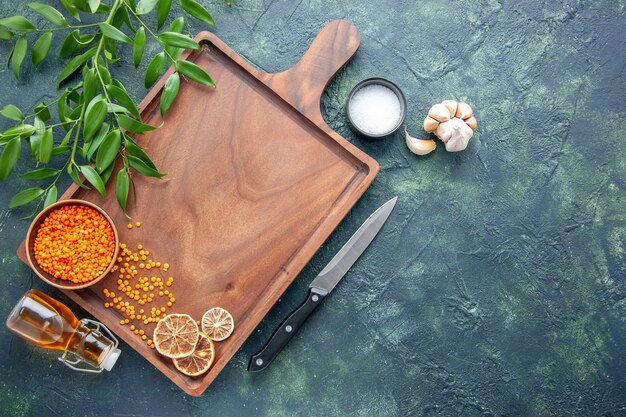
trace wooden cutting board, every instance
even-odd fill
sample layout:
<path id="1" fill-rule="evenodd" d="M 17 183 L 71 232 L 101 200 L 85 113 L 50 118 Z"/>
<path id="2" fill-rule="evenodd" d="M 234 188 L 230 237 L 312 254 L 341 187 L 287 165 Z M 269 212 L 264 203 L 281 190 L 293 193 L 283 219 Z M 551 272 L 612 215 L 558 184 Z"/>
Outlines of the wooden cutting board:
<path id="1" fill-rule="evenodd" d="M 163 181 L 136 175 L 137 203 L 130 208 L 133 223 L 140 220 L 142 227 L 130 229 L 115 199 L 115 180 L 108 183 L 106 200 L 94 190 L 84 190 L 73 184 L 61 197 L 88 200 L 102 207 L 117 224 L 121 241 L 133 247 L 140 243 L 151 251 L 151 257 L 171 264 L 167 275 L 176 278 L 172 288 L 177 300 L 167 313 L 186 313 L 199 320 L 207 309 L 219 305 L 232 313 L 237 327 L 231 337 L 216 344 L 216 360 L 207 374 L 194 378 L 185 376 L 119 321 L 124 318 L 117 310 L 104 307 L 103 289 L 117 290 L 117 273 L 84 290 L 67 291 L 66 295 L 102 322 L 190 395 L 200 395 L 223 368 L 371 183 L 378 171 L 378 164 L 327 126 L 320 112 L 320 97 L 328 83 L 358 49 L 360 38 L 356 28 L 347 21 L 336 20 L 324 27 L 302 59 L 293 68 L 280 73 L 268 74 L 256 69 L 212 33 L 204 32 L 195 37 L 203 49 L 184 53 L 181 57 L 203 67 L 215 80 L 218 88 L 212 89 L 183 79 L 178 97 L 166 115 L 161 128 L 135 138 L 147 151 L 160 171 L 169 174 Z M 166 79 L 174 71 L 171 67 L 140 104 L 141 114 L 147 123 L 160 126 L 159 98 Z M 155 325 L 132 322 L 151 336 Z M 23 244 L 17 252 L 25 260 Z"/>

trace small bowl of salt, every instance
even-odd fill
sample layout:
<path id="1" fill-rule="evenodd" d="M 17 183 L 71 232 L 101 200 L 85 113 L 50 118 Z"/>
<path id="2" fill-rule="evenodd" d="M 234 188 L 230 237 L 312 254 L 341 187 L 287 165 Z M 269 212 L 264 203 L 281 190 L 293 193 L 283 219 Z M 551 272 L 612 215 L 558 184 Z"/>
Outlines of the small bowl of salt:
<path id="1" fill-rule="evenodd" d="M 351 127 L 358 134 L 367 138 L 378 139 L 392 134 L 401 126 L 405 119 L 407 103 L 404 95 L 397 85 L 385 78 L 367 78 L 360 82 L 350 91 L 346 103 L 346 114 Z"/>

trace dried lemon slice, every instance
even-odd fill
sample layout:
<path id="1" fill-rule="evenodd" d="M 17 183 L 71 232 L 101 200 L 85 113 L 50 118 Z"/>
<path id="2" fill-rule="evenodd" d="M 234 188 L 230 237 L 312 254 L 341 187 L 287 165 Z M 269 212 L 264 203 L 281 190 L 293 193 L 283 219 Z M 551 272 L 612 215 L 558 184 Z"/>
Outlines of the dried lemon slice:
<path id="1" fill-rule="evenodd" d="M 231 314 L 226 310 L 220 307 L 214 307 L 204 313 L 202 320 L 202 331 L 208 335 L 213 341 L 220 341 L 224 340 L 230 336 L 234 329 L 234 320 Z"/>
<path id="2" fill-rule="evenodd" d="M 188 376 L 197 376 L 203 374 L 209 370 L 215 358 L 215 350 L 214 345 L 210 338 L 200 332 L 198 342 L 193 353 L 189 356 L 173 359 L 173 363 L 178 370 Z"/>
<path id="3" fill-rule="evenodd" d="M 172 358 L 178 358 L 188 356 L 194 352 L 199 336 L 199 330 L 197 325 L 193 318 L 186 314 L 170 314 L 159 321 L 154 331 L 153 336 L 154 344 L 158 352 L 165 356 Z"/>

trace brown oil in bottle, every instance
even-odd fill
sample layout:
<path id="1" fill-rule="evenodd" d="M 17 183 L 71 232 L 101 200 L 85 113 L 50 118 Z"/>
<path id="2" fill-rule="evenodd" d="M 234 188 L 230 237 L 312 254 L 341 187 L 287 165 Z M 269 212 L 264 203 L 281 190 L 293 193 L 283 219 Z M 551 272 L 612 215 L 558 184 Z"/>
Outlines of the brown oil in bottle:
<path id="1" fill-rule="evenodd" d="M 68 307 L 47 295 L 36 290 L 29 290 L 13 310 L 8 319 L 6 325 L 11 331 L 26 340 L 40 347 L 49 349 L 69 351 L 95 366 L 99 366 L 106 357 L 113 346 L 113 342 L 100 334 L 89 329 L 78 320 Z"/>

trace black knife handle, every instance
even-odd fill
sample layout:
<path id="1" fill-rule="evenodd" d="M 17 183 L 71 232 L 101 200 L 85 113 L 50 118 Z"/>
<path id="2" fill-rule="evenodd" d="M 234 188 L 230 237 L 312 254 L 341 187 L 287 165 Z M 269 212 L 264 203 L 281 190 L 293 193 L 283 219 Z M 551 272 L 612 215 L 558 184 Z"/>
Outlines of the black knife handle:
<path id="1" fill-rule="evenodd" d="M 274 332 L 263 348 L 257 353 L 251 356 L 248 366 L 248 372 L 258 372 L 264 370 L 273 360 L 299 329 L 305 321 L 326 296 L 328 292 L 315 288 L 310 288 L 306 300 L 288 316 Z"/>

